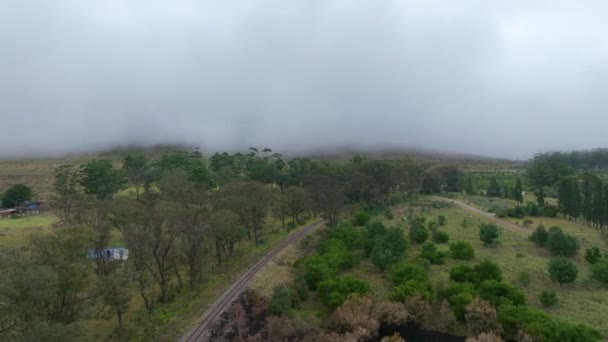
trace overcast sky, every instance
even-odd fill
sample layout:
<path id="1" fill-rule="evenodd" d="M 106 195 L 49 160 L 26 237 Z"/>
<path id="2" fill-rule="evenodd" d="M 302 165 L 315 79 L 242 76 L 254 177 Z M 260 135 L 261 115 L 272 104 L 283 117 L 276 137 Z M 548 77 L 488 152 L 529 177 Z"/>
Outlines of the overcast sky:
<path id="1" fill-rule="evenodd" d="M 236 149 L 250 146 L 269 147 L 284 152 L 352 146 L 361 148 L 396 147 L 418 147 L 513 158 L 526 158 L 539 150 L 584 149 L 608 145 L 608 1 L 513 1 L 265 0 L 223 1 L 183 0 L 1 0 L 0 11 L 0 156 L 76 152 L 127 144 L 188 143 L 209 150 Z"/>

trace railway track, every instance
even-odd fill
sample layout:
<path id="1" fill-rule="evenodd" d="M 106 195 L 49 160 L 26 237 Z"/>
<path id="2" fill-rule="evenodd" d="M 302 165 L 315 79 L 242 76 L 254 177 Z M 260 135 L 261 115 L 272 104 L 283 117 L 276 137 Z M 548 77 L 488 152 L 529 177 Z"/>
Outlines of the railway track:
<path id="1" fill-rule="evenodd" d="M 267 254 L 252 267 L 248 270 L 220 296 L 218 300 L 208 308 L 206 312 L 202 315 L 202 319 L 187 333 L 179 340 L 183 342 L 197 342 L 206 340 L 205 334 L 215 321 L 237 298 L 254 276 L 278 254 L 289 245 L 298 241 L 312 231 L 325 223 L 321 220 L 308 225 L 295 232 L 289 236 Z"/>

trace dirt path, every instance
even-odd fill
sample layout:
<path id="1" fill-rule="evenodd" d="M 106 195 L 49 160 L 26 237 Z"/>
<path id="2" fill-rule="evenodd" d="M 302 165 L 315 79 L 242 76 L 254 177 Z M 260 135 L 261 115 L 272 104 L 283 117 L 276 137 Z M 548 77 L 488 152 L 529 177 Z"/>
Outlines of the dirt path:
<path id="1" fill-rule="evenodd" d="M 317 221 L 302 228 L 290 235 L 246 272 L 221 295 L 215 303 L 213 303 L 201 317 L 198 323 L 178 340 L 187 342 L 202 341 L 208 340 L 207 335 L 207 331 L 215 321 L 229 306 L 233 301 L 237 299 L 240 294 L 246 287 L 256 274 L 278 254 L 289 245 L 298 241 L 308 234 L 324 224 L 324 221 Z"/>
<path id="2" fill-rule="evenodd" d="M 449 202 L 465 210 L 482 217 L 496 224 L 513 231 L 518 232 L 524 233 L 529 235 L 533 232 L 531 229 L 520 226 L 506 220 L 502 219 L 496 217 L 494 213 L 490 213 L 465 203 L 459 200 L 452 199 L 436 196 L 432 196 L 432 199 L 447 202 Z"/>

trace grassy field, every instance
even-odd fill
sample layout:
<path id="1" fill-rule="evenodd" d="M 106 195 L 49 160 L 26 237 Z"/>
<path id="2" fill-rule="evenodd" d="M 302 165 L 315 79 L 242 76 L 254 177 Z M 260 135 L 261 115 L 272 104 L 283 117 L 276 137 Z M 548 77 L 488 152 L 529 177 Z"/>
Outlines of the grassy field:
<path id="1" fill-rule="evenodd" d="M 30 234 L 38 232 L 47 232 L 51 230 L 53 226 L 58 220 L 52 213 L 47 212 L 40 215 L 14 218 L 4 218 L 0 219 L 0 248 L 4 248 L 13 247 L 17 248 L 25 245 Z"/>
<path id="2" fill-rule="evenodd" d="M 584 248 L 594 245 L 600 247 L 604 252 L 608 250 L 608 243 L 597 230 L 577 223 L 557 218 L 550 219 L 546 218 L 541 219 L 546 226 L 557 225 L 563 228 L 565 232 L 575 235 L 581 243 L 581 251 L 571 260 L 577 264 L 579 272 L 577 279 L 574 283 L 562 286 L 551 282 L 547 269 L 547 264 L 551 256 L 545 249 L 538 247 L 527 239 L 527 234 L 502 228 L 499 244 L 486 248 L 478 238 L 478 225 L 482 223 L 482 219 L 459 208 L 452 207 L 439 209 L 429 209 L 422 213 L 430 219 L 440 215 L 446 215 L 448 225 L 439 229 L 450 233 L 450 241 L 461 240 L 472 243 L 476 251 L 476 261 L 487 257 L 501 265 L 506 280 L 516 285 L 525 293 L 530 304 L 547 311 L 553 316 L 572 322 L 587 324 L 599 330 L 605 338 L 608 337 L 608 327 L 605 323 L 605 319 L 608 315 L 608 291 L 590 279 L 590 266 L 584 259 Z M 553 308 L 547 310 L 541 306 L 538 296 L 541 290 L 551 289 L 556 291 L 560 302 Z M 447 270 L 459 263 L 449 258 L 445 265 L 435 266 L 431 268 L 434 279 L 448 280 Z M 528 274 L 530 280 L 529 284 L 523 284 L 520 277 L 522 273 Z M 395 217 L 405 216 L 406 208 L 398 208 Z M 410 256 L 416 254 L 419 247 L 413 247 Z M 460 224 L 466 219 L 468 224 L 465 228 Z M 530 218 L 536 222 L 541 218 Z M 440 247 L 447 250 L 447 244 Z"/>

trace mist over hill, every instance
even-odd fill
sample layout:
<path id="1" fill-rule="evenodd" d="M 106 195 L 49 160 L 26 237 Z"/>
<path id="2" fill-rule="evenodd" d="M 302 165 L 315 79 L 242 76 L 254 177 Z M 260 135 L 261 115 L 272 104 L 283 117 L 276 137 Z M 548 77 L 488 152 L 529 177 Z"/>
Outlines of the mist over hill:
<path id="1" fill-rule="evenodd" d="M 519 1 L 489 4 L 478 0 L 461 3 L 404 1 L 396 2 L 352 1 L 240 1 L 228 3 L 182 0 L 167 2 L 143 1 L 38 1 L 7 0 L 0 4 L 0 112 L 1 121 L 0 148 L 1 156 L 48 155 L 86 152 L 126 145 L 184 144 L 210 150 L 238 150 L 253 146 L 269 146 L 296 153 L 347 147 L 355 149 L 420 148 L 524 159 L 541 150 L 585 149 L 603 145 L 608 117 L 604 114 L 606 81 L 606 22 L 596 14 L 608 10 L 606 2 L 592 1 L 584 5 Z"/>

